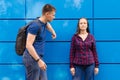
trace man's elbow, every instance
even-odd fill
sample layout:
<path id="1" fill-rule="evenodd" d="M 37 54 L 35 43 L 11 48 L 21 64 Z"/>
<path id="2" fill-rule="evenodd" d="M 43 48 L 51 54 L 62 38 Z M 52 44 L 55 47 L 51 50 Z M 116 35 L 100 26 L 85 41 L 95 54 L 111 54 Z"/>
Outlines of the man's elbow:
<path id="1" fill-rule="evenodd" d="M 32 45 L 28 43 L 26 43 L 26 48 L 29 49 Z"/>

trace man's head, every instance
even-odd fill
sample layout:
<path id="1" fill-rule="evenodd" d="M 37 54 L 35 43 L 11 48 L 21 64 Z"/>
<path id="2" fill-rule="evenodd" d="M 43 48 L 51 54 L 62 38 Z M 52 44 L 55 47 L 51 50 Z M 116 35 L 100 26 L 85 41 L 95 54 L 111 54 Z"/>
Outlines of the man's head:
<path id="1" fill-rule="evenodd" d="M 56 9 L 51 5 L 50 4 L 46 4 L 43 8 L 42 11 L 42 15 L 45 16 L 47 22 L 48 22 L 52 21 L 55 17 L 55 13 Z"/>

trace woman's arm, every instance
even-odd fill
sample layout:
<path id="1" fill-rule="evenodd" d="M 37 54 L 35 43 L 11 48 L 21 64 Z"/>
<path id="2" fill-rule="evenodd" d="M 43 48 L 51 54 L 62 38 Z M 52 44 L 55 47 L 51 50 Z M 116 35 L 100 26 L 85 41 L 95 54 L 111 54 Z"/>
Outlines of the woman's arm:
<path id="1" fill-rule="evenodd" d="M 75 69 L 73 63 L 73 61 L 75 53 L 75 41 L 73 36 L 72 39 L 70 49 L 70 53 L 69 57 L 70 61 L 70 71 L 73 76 L 75 75 Z"/>
<path id="2" fill-rule="evenodd" d="M 70 68 L 74 68 L 73 62 L 75 54 L 75 49 L 76 51 L 75 44 L 75 37 L 72 37 L 72 39 L 70 49 L 70 53 L 69 57 L 70 61 Z"/>
<path id="3" fill-rule="evenodd" d="M 97 53 L 96 48 L 96 42 L 93 36 L 93 39 L 92 50 L 95 62 L 95 67 L 98 68 L 99 64 Z"/>

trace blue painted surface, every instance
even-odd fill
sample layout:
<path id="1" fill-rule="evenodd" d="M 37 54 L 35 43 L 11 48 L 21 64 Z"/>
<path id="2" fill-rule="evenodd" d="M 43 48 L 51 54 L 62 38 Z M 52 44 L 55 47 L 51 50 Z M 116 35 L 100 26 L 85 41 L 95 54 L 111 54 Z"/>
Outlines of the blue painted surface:
<path id="1" fill-rule="evenodd" d="M 27 7 L 27 18 L 35 18 L 36 16 L 40 16 L 41 12 L 41 10 L 44 4 L 49 3 L 56 7 L 57 12 L 56 14 L 56 18 L 77 18 L 85 16 L 86 17 L 91 18 L 92 16 L 92 7 L 93 3 L 92 5 L 92 0 L 53 0 L 55 1 L 51 0 L 38 0 L 40 1 L 32 0 L 26 0 L 27 4 L 26 3 Z"/>
<path id="2" fill-rule="evenodd" d="M 95 18 L 120 18 L 120 14 L 119 16 L 120 12 L 119 10 L 120 6 L 119 4 L 120 2 L 119 0 L 118 0 L 94 0 L 94 14 Z"/>
<path id="3" fill-rule="evenodd" d="M 97 75 L 95 76 L 95 80 L 120 80 L 120 74 L 119 76 L 120 72 L 120 68 L 119 70 L 120 66 L 120 64 L 101 64 L 100 66 L 100 70 L 99 75 Z"/>
<path id="4" fill-rule="evenodd" d="M 120 20 L 95 20 L 94 23 L 94 33 L 97 41 L 98 40 L 120 40 L 120 30 L 119 32 L 120 28 Z"/>
<path id="5" fill-rule="evenodd" d="M 69 63 L 69 53 L 70 47 L 69 49 L 70 43 L 68 42 L 51 42 L 53 43 L 48 43 L 46 44 L 45 53 L 45 59 L 47 63 Z"/>
<path id="6" fill-rule="evenodd" d="M 69 65 L 67 64 L 48 64 L 48 66 L 47 71 L 48 69 L 47 73 L 48 72 L 47 76 L 48 74 L 48 79 L 53 80 L 71 80 L 72 79 L 71 76 L 69 68 Z"/>
<path id="7" fill-rule="evenodd" d="M 8 42 L 6 43 L 2 43 L 1 41 L 0 46 L 0 56 L 1 56 L 0 60 L 0 64 L 4 64 L 13 63 L 22 63 L 22 57 L 17 55 L 15 52 L 15 44 L 13 43 Z"/>
<path id="8" fill-rule="evenodd" d="M 0 37 L 0 41 L 15 41 L 16 40 L 16 36 L 19 29 L 21 27 L 25 25 L 25 21 L 23 20 L 0 20 L 0 32 L 3 34 L 0 34 L 1 38 Z"/>
<path id="9" fill-rule="evenodd" d="M 120 57 L 119 59 L 120 53 L 119 55 L 120 49 L 119 51 L 120 45 L 120 32 L 119 34 L 120 26 L 120 21 L 119 0 L 66 0 L 15 0 L 0 0 L 0 52 L 0 80 L 25 80 L 25 70 L 22 62 L 22 58 L 21 56 L 17 56 L 15 52 L 15 43 L 16 37 L 18 30 L 20 27 L 25 25 L 25 23 L 30 21 L 31 20 L 36 18 L 36 17 L 41 15 L 41 10 L 44 4 L 49 3 L 56 7 L 56 18 L 51 23 L 57 34 L 57 38 L 54 40 L 51 39 L 51 33 L 50 35 L 48 31 L 47 34 L 48 35 L 46 39 L 47 40 L 45 48 L 45 54 L 44 59 L 47 64 L 48 79 L 51 80 L 72 80 L 71 77 L 72 77 L 69 70 L 69 52 L 71 39 L 76 30 L 76 26 L 79 18 L 82 17 L 87 17 L 89 20 L 91 33 L 95 36 L 97 46 L 97 50 L 100 63 L 100 65 L 99 74 L 95 76 L 95 80 L 120 80 L 119 76 L 120 72 Z"/>
<path id="10" fill-rule="evenodd" d="M 25 70 L 23 66 L 21 65 L 0 65 L 0 80 L 25 80 L 25 75 L 24 77 L 25 73 L 24 70 L 25 72 Z"/>
<path id="11" fill-rule="evenodd" d="M 17 1 L 11 0 L 0 0 L 0 18 L 24 18 L 25 16 L 25 0 L 15 0 Z"/>
<path id="12" fill-rule="evenodd" d="M 119 52 L 120 48 L 120 42 L 97 42 L 97 48 L 99 59 L 101 63 L 119 63 L 120 61 L 120 56 L 119 58 L 120 54 Z"/>

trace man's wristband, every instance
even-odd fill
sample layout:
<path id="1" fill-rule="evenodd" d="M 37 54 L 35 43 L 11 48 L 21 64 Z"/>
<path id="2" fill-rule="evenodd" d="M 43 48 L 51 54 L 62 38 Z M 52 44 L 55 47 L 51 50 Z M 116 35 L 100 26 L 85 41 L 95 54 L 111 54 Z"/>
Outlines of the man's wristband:
<path id="1" fill-rule="evenodd" d="M 41 59 L 39 58 L 35 61 L 37 62 Z"/>

